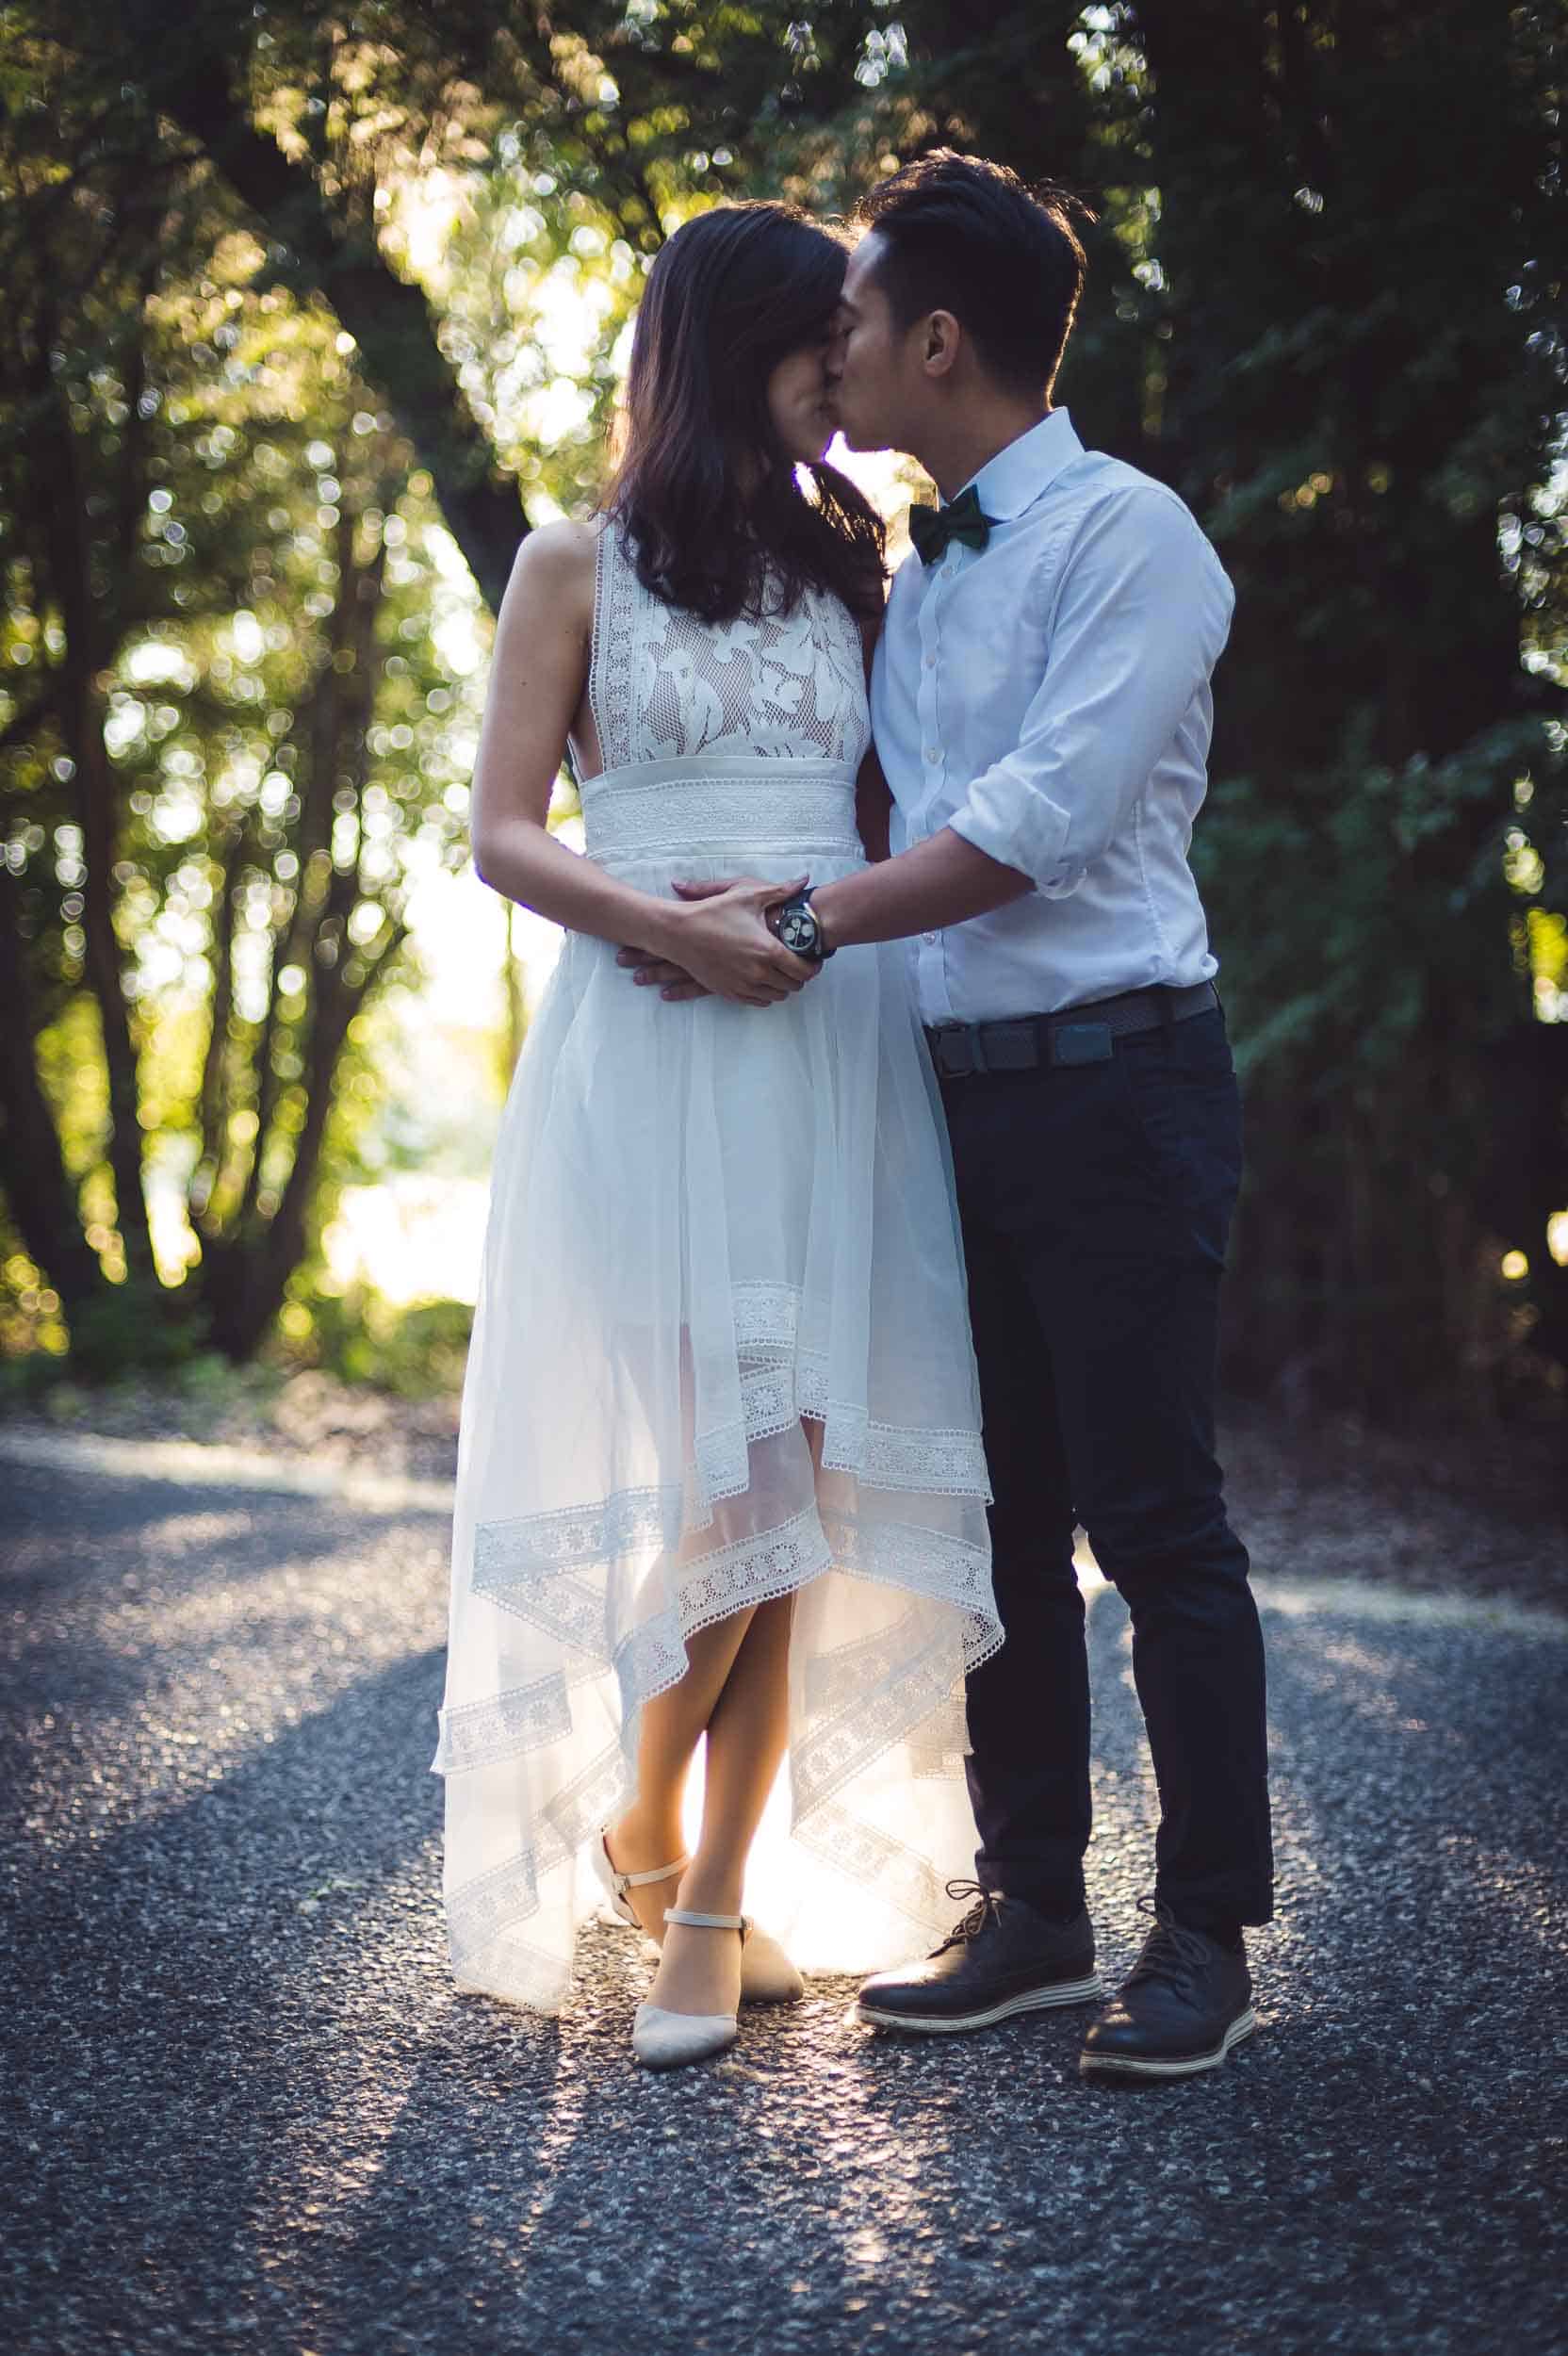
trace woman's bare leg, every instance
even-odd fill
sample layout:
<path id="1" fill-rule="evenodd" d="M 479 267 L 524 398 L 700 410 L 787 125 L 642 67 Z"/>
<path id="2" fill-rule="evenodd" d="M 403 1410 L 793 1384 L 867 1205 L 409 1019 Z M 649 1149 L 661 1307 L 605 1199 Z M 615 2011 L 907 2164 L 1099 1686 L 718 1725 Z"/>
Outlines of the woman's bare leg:
<path id="1" fill-rule="evenodd" d="M 689 1768 L 747 1631 L 751 1614 L 747 1609 L 695 1632 L 686 1643 L 688 1668 L 678 1683 L 645 1705 L 638 1744 L 637 1794 L 630 1808 L 609 1828 L 606 1844 L 612 1866 L 624 1873 L 646 1871 L 679 1858 L 684 1853 L 683 1802 Z M 663 1910 L 675 1902 L 678 1875 L 629 1890 L 628 1899 L 645 1933 L 662 1944 L 664 1935 Z M 743 1500 L 719 1502 L 710 1526 L 687 1537 L 677 1568 L 743 1531 L 739 1522 Z M 688 1461 L 694 1452 L 694 1384 L 690 1334 L 682 1331 L 679 1371 L 683 1442 Z M 661 1584 L 668 1572 L 659 1564 L 650 1578 Z"/>
<path id="2" fill-rule="evenodd" d="M 788 1664 L 793 1597 L 790 1594 L 756 1607 L 708 1727 L 702 1830 L 699 1844 L 679 1884 L 678 1904 L 705 1913 L 734 1914 L 740 1912 L 747 1857 L 785 1751 L 788 1726 Z M 741 1940 L 710 1930 L 669 1924 L 649 2001 L 667 2009 L 698 2014 L 734 2011 L 741 1988 Z"/>
<path id="3" fill-rule="evenodd" d="M 679 1885 L 679 1904 L 695 1911 L 725 1914 L 740 1912 L 747 1857 L 785 1751 L 788 1728 L 789 1648 L 794 1600 L 792 1593 L 756 1606 L 708 1726 L 703 1819 L 699 1844 Z M 734 1937 L 705 1928 L 670 1924 L 648 2001 L 670 2010 L 698 2014 L 731 2012 L 737 2007 L 741 1974 L 741 1942 Z M 822 1426 L 802 1420 L 814 1468 L 820 1464 Z"/>
<path id="4" fill-rule="evenodd" d="M 683 1802 L 687 1775 L 698 1742 L 713 1719 L 727 1680 L 745 1643 L 753 1614 L 748 1609 L 695 1632 L 687 1642 L 689 1668 L 678 1684 L 650 1700 L 644 1708 L 638 1752 L 638 1794 L 631 1807 L 610 1829 L 608 1846 L 612 1864 L 621 1872 L 643 1872 L 680 1857 L 684 1852 Z M 664 1935 L 663 1909 L 676 1902 L 678 1875 L 630 1890 L 628 1896 L 645 1932 L 662 1942 Z"/>

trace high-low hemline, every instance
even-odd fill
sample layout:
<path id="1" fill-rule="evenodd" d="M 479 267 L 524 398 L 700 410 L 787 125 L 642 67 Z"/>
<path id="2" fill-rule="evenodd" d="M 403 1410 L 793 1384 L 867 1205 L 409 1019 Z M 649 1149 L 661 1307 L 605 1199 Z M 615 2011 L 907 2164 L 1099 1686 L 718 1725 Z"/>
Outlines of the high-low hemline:
<path id="1" fill-rule="evenodd" d="M 739 1611 L 791 1595 L 788 1871 L 799 1913 L 782 1922 L 803 1961 L 877 1962 L 940 1922 L 942 1881 L 968 1867 L 973 1836 L 963 1775 L 963 1679 L 1003 1639 L 990 1582 L 987 1481 L 958 1228 L 939 1103 L 899 947 L 845 948 L 784 1004 L 758 1009 L 713 998 L 671 1004 L 630 984 L 609 943 L 569 934 L 520 1057 L 501 1127 L 462 1416 L 447 1692 L 434 1766 L 446 1780 L 446 1903 L 456 1983 L 547 2011 L 565 1999 L 578 1928 L 600 1899 L 589 1860 L 601 1827 L 633 1798 L 642 1711 L 683 1675 L 695 1631 Z M 594 699 L 607 770 L 582 789 L 588 856 L 644 891 L 669 897 L 678 875 L 833 876 L 864 864 L 855 823 L 856 772 L 867 731 L 858 637 L 842 606 L 814 591 L 791 616 L 707 629 L 645 596 L 612 529 L 601 540 Z"/>

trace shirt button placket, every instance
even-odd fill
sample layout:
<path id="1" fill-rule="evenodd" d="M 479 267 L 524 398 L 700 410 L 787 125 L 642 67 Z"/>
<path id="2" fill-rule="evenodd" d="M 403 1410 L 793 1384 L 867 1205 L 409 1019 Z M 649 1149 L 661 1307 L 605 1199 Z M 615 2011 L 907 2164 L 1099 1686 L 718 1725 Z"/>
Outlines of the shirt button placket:
<path id="1" fill-rule="evenodd" d="M 922 614 L 923 660 L 919 695 L 924 793 L 920 823 L 921 837 L 927 839 L 934 833 L 945 765 L 939 723 L 938 680 L 939 632 L 939 611 L 945 588 L 958 568 L 956 551 L 951 549 L 933 581 L 932 593 Z M 942 938 L 939 930 L 924 930 L 918 954 L 923 1005 L 943 1020 L 951 1017 Z"/>
<path id="2" fill-rule="evenodd" d="M 938 666 L 939 614 L 944 567 L 931 573 L 920 610 L 919 622 L 922 662 L 916 683 L 916 711 L 919 724 L 922 791 L 919 808 L 911 815 L 907 832 L 910 843 L 926 840 L 933 830 L 932 816 L 940 776 L 940 763 L 936 671 Z M 931 943 L 927 935 L 916 954 L 923 966 Z"/>

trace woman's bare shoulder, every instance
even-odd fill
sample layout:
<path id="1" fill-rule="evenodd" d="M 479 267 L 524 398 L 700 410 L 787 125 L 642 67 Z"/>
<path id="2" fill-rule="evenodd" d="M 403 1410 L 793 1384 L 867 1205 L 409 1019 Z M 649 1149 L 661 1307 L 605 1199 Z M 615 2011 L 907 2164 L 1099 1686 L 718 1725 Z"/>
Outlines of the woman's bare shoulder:
<path id="1" fill-rule="evenodd" d="M 600 523 L 562 519 L 531 528 L 520 544 L 514 564 L 513 581 L 515 588 L 554 599 L 566 598 L 576 607 L 585 598 L 591 608 Z"/>

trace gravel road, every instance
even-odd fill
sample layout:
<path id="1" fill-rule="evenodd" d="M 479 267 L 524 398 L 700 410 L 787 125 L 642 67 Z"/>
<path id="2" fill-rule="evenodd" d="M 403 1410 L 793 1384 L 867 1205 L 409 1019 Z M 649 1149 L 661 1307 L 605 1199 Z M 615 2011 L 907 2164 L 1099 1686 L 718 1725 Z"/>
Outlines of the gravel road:
<path id="1" fill-rule="evenodd" d="M 1 2024 L 7 2198 L 0 2344 L 21 2356 L 258 2350 L 269 2356 L 656 2356 L 1065 2350 L 1080 2356 L 1568 2350 L 1568 2126 L 1563 1958 L 1568 1947 L 1568 1621 L 1507 1605 L 1294 1581 L 1283 1561 L 1258 1566 L 1270 1661 L 1281 1918 L 1251 1942 L 1263 2030 L 1222 2073 L 1181 2086 L 1121 2094 L 1086 2088 L 1075 2074 L 1082 2014 L 1035 2016 L 981 2037 L 925 2043 L 874 2038 L 848 2018 L 852 1982 L 819 1978 L 794 2012 L 747 2020 L 740 2046 L 716 2065 L 650 2080 L 630 2064 L 626 2023 L 646 1972 L 639 1942 L 606 1926 L 584 1937 L 578 1999 L 557 2024 L 450 1992 L 437 1919 L 439 1787 L 429 1773 L 445 1626 L 443 1491 L 408 1482 L 304 1494 L 277 1466 L 57 1447 L 0 1456 L 5 1612 L 0 1824 L 10 1983 Z M 1089 1892 L 1108 1972 L 1131 1959 L 1154 1818 L 1119 1598 L 1092 1596 L 1098 1821 Z"/>

